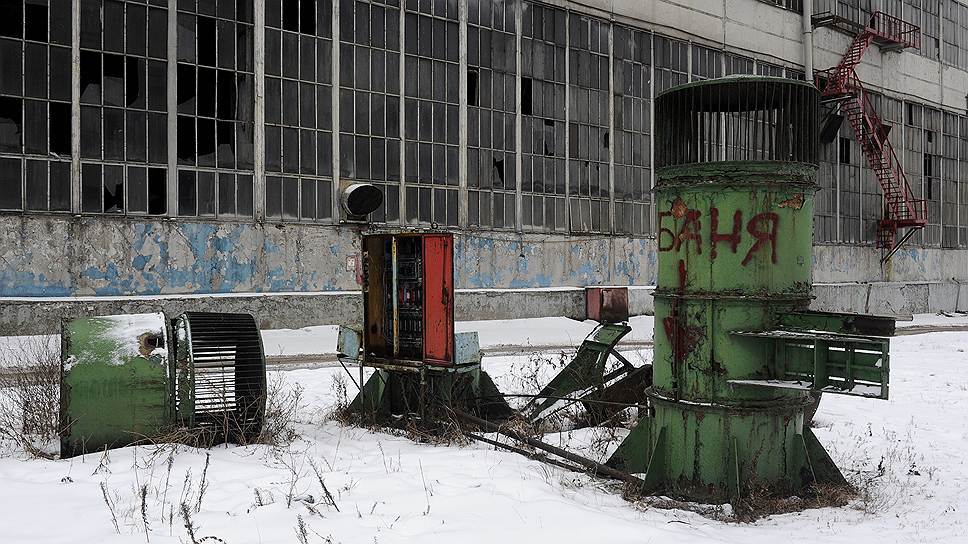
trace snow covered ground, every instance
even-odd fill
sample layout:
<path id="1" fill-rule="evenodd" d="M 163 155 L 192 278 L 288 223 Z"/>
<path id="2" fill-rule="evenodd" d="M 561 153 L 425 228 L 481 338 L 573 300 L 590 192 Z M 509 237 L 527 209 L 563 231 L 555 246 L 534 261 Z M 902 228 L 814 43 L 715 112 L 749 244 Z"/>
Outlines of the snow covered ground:
<path id="1" fill-rule="evenodd" d="M 632 542 L 723 543 L 830 542 L 858 544 L 968 541 L 968 332 L 938 332 L 892 338 L 890 402 L 826 394 L 816 418 L 817 434 L 848 477 L 870 492 L 870 497 L 841 508 L 826 508 L 768 517 L 752 524 L 725 523 L 684 510 L 658 508 L 623 501 L 613 484 L 578 475 L 480 444 L 437 446 L 416 443 L 406 438 L 338 424 L 325 418 L 339 397 L 334 386 L 343 369 L 273 371 L 270 378 L 305 388 L 298 428 L 301 437 L 288 447 L 219 447 L 211 450 L 130 448 L 65 460 L 30 460 L 0 444 L 0 543 L 75 542 L 191 542 L 179 504 L 185 504 L 197 543 L 209 535 L 227 543 L 300 543 L 300 519 L 308 542 L 381 543 L 414 542 Z M 516 322 L 461 324 L 459 330 L 478 327 L 484 345 L 579 343 L 588 324 L 551 320 L 520 320 Z M 522 355 L 485 358 L 484 365 L 505 392 L 525 391 L 530 370 L 541 358 Z M 554 437 L 563 444 L 590 455 L 595 430 L 581 430 Z M 316 334 L 274 331 L 284 352 L 300 342 Z M 651 339 L 651 320 L 645 317 L 633 324 L 635 341 Z M 650 350 L 639 348 L 631 361 L 648 361 Z M 334 498 L 335 507 L 324 502 L 321 479 Z M 944 319 L 944 323 L 968 325 L 964 316 Z"/>
<path id="2" fill-rule="evenodd" d="M 596 323 L 592 321 L 578 321 L 563 317 L 549 317 L 532 319 L 456 322 L 455 327 L 456 332 L 477 331 L 481 347 L 486 348 L 506 346 L 577 346 L 594 328 Z M 338 331 L 338 326 L 314 326 L 295 330 L 285 329 L 263 331 L 264 350 L 268 355 L 335 354 Z M 652 316 L 635 316 L 630 321 L 633 331 L 622 340 L 626 342 L 643 342 L 652 340 Z"/>

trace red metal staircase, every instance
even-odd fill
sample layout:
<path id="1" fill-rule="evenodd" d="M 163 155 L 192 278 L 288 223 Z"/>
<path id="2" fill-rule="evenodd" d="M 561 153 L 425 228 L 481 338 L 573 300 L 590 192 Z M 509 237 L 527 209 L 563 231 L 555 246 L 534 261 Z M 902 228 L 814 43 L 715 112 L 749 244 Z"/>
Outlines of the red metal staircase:
<path id="1" fill-rule="evenodd" d="M 874 12 L 868 25 L 855 34 L 853 40 L 838 65 L 818 75 L 818 86 L 822 91 L 822 100 L 839 103 L 840 111 L 850 124 L 871 169 L 877 177 L 884 194 L 884 217 L 880 220 L 877 236 L 877 247 L 887 250 L 885 261 L 916 231 L 924 227 L 927 221 L 926 200 L 915 198 L 893 146 L 887 136 L 889 129 L 881 122 L 867 93 L 856 74 L 855 69 L 872 43 L 876 43 L 884 49 L 898 50 L 908 47 L 920 47 L 921 36 L 920 27 L 880 12 Z M 897 233 L 899 229 L 908 229 L 898 241 Z"/>

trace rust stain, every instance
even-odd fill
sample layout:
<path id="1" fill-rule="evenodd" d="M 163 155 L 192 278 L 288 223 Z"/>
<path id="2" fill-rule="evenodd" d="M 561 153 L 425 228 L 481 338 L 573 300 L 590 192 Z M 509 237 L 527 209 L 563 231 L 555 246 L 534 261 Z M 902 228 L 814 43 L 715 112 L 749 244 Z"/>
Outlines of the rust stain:
<path id="1" fill-rule="evenodd" d="M 662 319 L 664 331 L 672 344 L 673 352 L 673 369 L 675 374 L 677 369 L 695 349 L 703 336 L 703 329 L 694 325 L 688 324 L 688 318 L 678 297 L 672 301 L 671 315 Z M 677 291 L 681 296 L 685 291 L 687 280 L 687 272 L 684 260 L 680 259 L 678 263 L 678 277 L 679 283 Z"/>
<path id="2" fill-rule="evenodd" d="M 788 199 L 782 201 L 778 203 L 778 207 L 785 208 L 789 208 L 798 210 L 801 209 L 804 203 L 804 195 L 801 193 L 797 193 L 792 197 Z"/>
<path id="3" fill-rule="evenodd" d="M 164 338 L 156 333 L 150 332 L 145 332 L 138 337 L 139 343 L 138 349 L 141 356 L 145 358 L 149 358 L 154 350 L 158 348 L 164 348 Z"/>
<path id="4" fill-rule="evenodd" d="M 688 210 L 687 206 L 681 198 L 677 198 L 673 203 L 671 210 L 672 215 L 677 219 L 684 217 Z"/>

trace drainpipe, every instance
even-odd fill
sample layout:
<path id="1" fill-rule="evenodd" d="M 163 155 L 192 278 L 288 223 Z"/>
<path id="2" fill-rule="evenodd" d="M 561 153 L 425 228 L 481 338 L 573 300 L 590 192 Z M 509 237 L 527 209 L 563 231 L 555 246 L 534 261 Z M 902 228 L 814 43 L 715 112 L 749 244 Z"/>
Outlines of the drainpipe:
<path id="1" fill-rule="evenodd" d="M 803 0 L 802 24 L 803 30 L 804 63 L 805 77 L 806 81 L 813 83 L 814 79 L 813 72 L 813 49 L 812 4 L 812 0 Z"/>

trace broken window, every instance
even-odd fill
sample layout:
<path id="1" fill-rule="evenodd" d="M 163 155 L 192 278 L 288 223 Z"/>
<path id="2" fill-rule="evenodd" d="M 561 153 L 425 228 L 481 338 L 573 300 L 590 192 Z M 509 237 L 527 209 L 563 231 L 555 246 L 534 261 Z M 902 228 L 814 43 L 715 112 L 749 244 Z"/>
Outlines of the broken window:
<path id="1" fill-rule="evenodd" d="M 81 96 L 81 143 L 82 211 L 88 213 L 145 214 L 165 214 L 167 198 L 167 8 L 135 1 L 93 0 L 81 3 L 82 20 L 80 62 Z M 49 108 L 51 153 L 70 152 L 69 105 Z M 53 51 L 51 57 L 51 94 L 58 87 L 68 86 L 67 79 L 55 84 Z M 54 35 L 55 24 L 52 16 L 50 34 Z"/>
<path id="2" fill-rule="evenodd" d="M 516 225 L 514 198 L 517 185 L 516 165 L 514 159 L 516 150 L 515 117 L 517 106 L 514 81 L 517 68 L 515 49 L 516 34 L 513 5 L 481 3 L 475 2 L 468 6 L 468 152 L 467 176 L 469 188 L 468 199 L 468 220 L 470 225 L 513 229 Z M 531 116 L 531 79 L 525 76 L 522 80 L 522 114 Z M 499 206 L 491 206 L 491 202 L 501 202 Z"/>
<path id="3" fill-rule="evenodd" d="M 20 98 L 0 96 L 0 151 L 19 153 L 21 151 L 23 127 L 22 123 L 23 117 L 22 109 L 24 107 Z"/>
<path id="4" fill-rule="evenodd" d="M 254 98 L 252 2 L 178 2 L 178 31 L 177 101 L 178 105 L 177 134 L 178 182 L 176 189 L 179 215 L 206 217 L 252 217 L 251 190 L 254 108 Z M 238 179 L 248 179 L 249 205 L 240 206 L 236 199 Z M 266 37 L 267 73 L 271 73 L 273 47 L 278 44 L 267 30 Z M 271 115 L 271 89 L 267 94 L 267 116 Z M 267 129 L 266 141 L 267 149 L 273 144 L 271 131 Z M 149 154 L 154 131 L 149 117 Z M 267 2 L 267 19 L 272 19 L 271 2 Z M 149 87 L 149 102 L 153 93 Z"/>
<path id="5" fill-rule="evenodd" d="M 521 177 L 522 203 L 522 225 L 529 230 L 567 230 L 568 220 L 564 213 L 566 156 L 565 93 L 565 61 L 568 15 L 566 11 L 537 4 L 525 3 L 522 26 L 522 83 L 520 104 L 522 115 L 522 173 Z M 490 203 L 492 211 L 508 210 L 509 206 L 495 197 Z M 492 96 L 515 96 L 508 89 L 495 86 Z M 505 48 L 495 48 L 492 37 L 492 51 L 499 51 Z"/>
<path id="6" fill-rule="evenodd" d="M 123 167 L 119 165 L 105 165 L 103 169 L 103 211 L 106 213 L 120 213 L 124 211 L 124 204 L 125 200 L 124 191 L 124 178 Z"/>
<path id="7" fill-rule="evenodd" d="M 18 210 L 22 208 L 22 163 L 20 159 L 14 158 L 0 157 L 0 190 L 0 209 L 9 210 Z"/>
<path id="8" fill-rule="evenodd" d="M 0 1 L 0 152 L 13 153 L 27 157 L 3 159 L 1 184 L 0 208 L 37 211 L 67 211 L 70 204 L 69 163 L 57 160 L 70 158 L 70 101 L 71 97 L 70 24 L 70 0 Z"/>

